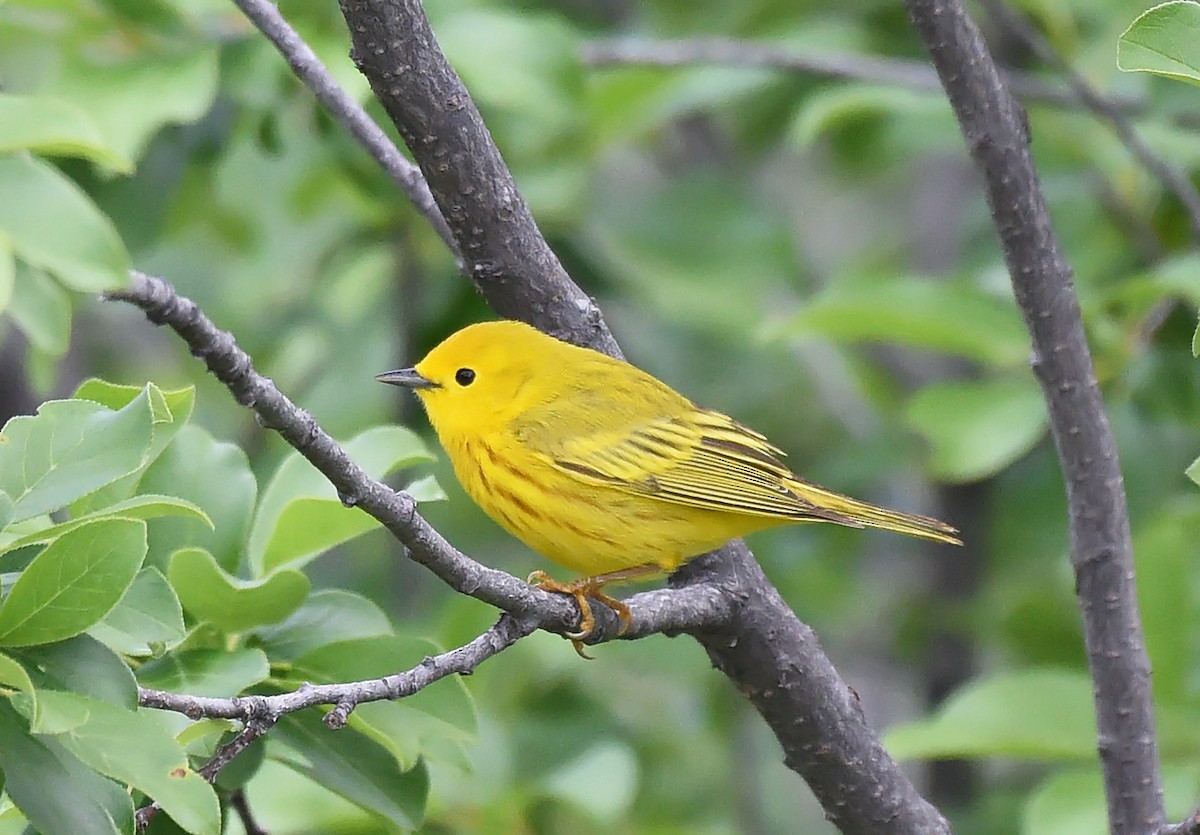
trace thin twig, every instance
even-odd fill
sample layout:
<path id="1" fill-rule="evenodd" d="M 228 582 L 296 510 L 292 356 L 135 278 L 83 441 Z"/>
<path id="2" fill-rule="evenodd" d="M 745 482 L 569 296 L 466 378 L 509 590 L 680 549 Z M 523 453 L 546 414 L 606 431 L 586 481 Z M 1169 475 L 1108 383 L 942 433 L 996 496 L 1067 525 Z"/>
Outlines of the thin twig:
<path id="1" fill-rule="evenodd" d="M 958 0 L 905 0 L 909 15 L 927 48 L 950 99 L 970 153 L 984 175 L 987 197 L 1018 302 L 1032 339 L 1035 374 L 1041 384 L 1067 489 L 1071 556 L 1093 685 L 1100 755 L 1111 831 L 1116 835 L 1142 835 L 1160 830 L 1165 821 L 1148 658 L 1139 614 L 1127 503 L 1115 443 L 1099 390 L 1069 266 L 1056 235 L 1032 160 L 1025 114 L 1010 95 L 979 32 Z"/>
<path id="2" fill-rule="evenodd" d="M 271 0 L 232 0 L 278 50 L 301 81 L 349 133 L 378 163 L 418 210 L 428 221 L 455 257 L 461 270 L 463 265 L 457 244 L 418 167 L 408 160 L 382 130 L 336 81 L 312 50 L 287 22 Z"/>
<path id="3" fill-rule="evenodd" d="M 254 695 L 225 698 L 195 696 L 139 687 L 138 700 L 139 706 L 180 713 L 194 720 L 205 718 L 238 719 L 249 725 L 266 719 L 273 724 L 286 714 L 317 705 L 335 705 L 323 720 L 333 731 L 344 727 L 353 709 L 362 703 L 405 698 L 452 674 L 470 674 L 483 662 L 501 652 L 537 629 L 537 623 L 504 614 L 493 626 L 465 645 L 424 659 L 411 669 L 383 677 L 360 681 L 317 685 L 306 684 L 292 692 L 270 695 Z"/>
<path id="4" fill-rule="evenodd" d="M 1200 835 L 1200 811 L 1197 811 L 1184 820 L 1176 824 L 1164 826 L 1156 835 Z"/>
<path id="5" fill-rule="evenodd" d="M 1000 0 L 981 0 L 983 6 L 994 20 L 1006 27 L 1029 47 L 1039 59 L 1061 73 L 1077 98 L 1100 120 L 1108 124 L 1131 155 L 1169 191 L 1179 200 L 1188 216 L 1194 239 L 1200 243 L 1200 192 L 1186 174 L 1158 155 L 1142 138 L 1120 107 L 1103 95 L 1057 51 L 1051 42 L 1022 15 Z"/>
<path id="6" fill-rule="evenodd" d="M 245 835 L 268 835 L 267 831 L 256 820 L 243 789 L 237 789 L 229 794 L 229 803 L 237 815 L 242 825 Z"/>
<path id="7" fill-rule="evenodd" d="M 190 349 L 229 390 L 239 403 L 254 411 L 263 426 L 274 429 L 332 483 L 345 504 L 356 506 L 382 523 L 407 548 L 407 554 L 456 590 L 504 610 L 543 629 L 559 632 L 577 628 L 579 610 L 571 598 L 542 590 L 504 572 L 484 566 L 458 551 L 418 513 L 414 499 L 369 477 L 316 422 L 313 417 L 290 401 L 272 382 L 255 371 L 250 357 L 238 347 L 231 334 L 218 329 L 189 298 L 181 296 L 166 281 L 133 271 L 129 287 L 110 293 L 107 298 L 133 303 L 155 324 L 166 324 L 184 339 Z M 622 636 L 630 639 L 658 632 L 696 631 L 720 627 L 730 619 L 730 604 L 717 590 L 700 582 L 669 595 L 646 593 L 632 596 L 627 602 L 634 616 L 633 626 Z M 605 607 L 595 607 L 598 624 L 589 644 L 614 638 L 620 630 L 616 615 Z"/>
<path id="8" fill-rule="evenodd" d="M 590 41 L 581 46 L 582 61 L 593 67 L 633 66 L 678 67 L 693 65 L 720 65 L 744 68 L 761 68 L 830 78 L 849 79 L 939 93 L 942 88 L 936 73 L 925 63 L 911 60 L 832 51 L 809 52 L 761 42 L 715 37 L 672 40 L 652 40 L 630 38 Z M 1075 110 L 1081 104 L 1079 96 L 1071 90 L 1047 83 L 1029 74 L 1007 68 L 1003 72 L 1014 93 L 1026 101 Z M 1127 97 L 1113 98 L 1113 106 L 1124 112 L 1140 112 L 1146 108 L 1143 100 Z"/>
<path id="9" fill-rule="evenodd" d="M 425 657 L 418 665 L 406 671 L 370 680 L 320 685 L 305 684 L 293 692 L 271 695 L 254 695 L 225 698 L 203 697 L 138 687 L 138 702 L 141 707 L 178 712 L 193 720 L 208 718 L 236 719 L 243 722 L 243 730 L 216 753 L 198 772 L 212 784 L 221 771 L 255 741 L 263 736 L 286 714 L 317 705 L 335 705 L 322 721 L 333 731 L 344 727 L 353 709 L 362 703 L 405 698 L 452 674 L 469 675 L 483 662 L 498 654 L 537 629 L 536 622 L 519 620 L 505 613 L 493 626 L 469 643 L 438 655 Z M 138 830 L 144 829 L 161 808 L 156 801 L 138 810 L 136 817 Z"/>
<path id="10" fill-rule="evenodd" d="M 279 716 L 268 713 L 264 713 L 247 720 L 242 729 L 231 741 L 222 746 L 208 763 L 200 769 L 200 775 L 210 783 L 214 783 L 222 769 L 230 763 L 252 744 L 268 732 L 278 720 Z M 161 806 L 155 801 L 137 810 L 135 817 L 136 828 L 139 832 L 145 829 L 153 818 L 161 811 Z"/>

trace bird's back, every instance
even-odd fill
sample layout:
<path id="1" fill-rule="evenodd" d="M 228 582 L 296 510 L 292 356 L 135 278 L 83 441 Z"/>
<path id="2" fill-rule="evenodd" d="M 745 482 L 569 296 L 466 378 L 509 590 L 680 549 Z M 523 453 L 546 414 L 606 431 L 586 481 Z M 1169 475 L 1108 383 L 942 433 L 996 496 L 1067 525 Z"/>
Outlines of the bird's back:
<path id="1" fill-rule="evenodd" d="M 443 440 L 466 491 L 498 522 L 543 555 L 584 574 L 598 574 L 651 563 L 671 571 L 688 558 L 754 531 L 797 521 L 827 521 L 855 527 L 879 527 L 951 542 L 953 529 L 933 520 L 879 508 L 803 481 L 781 462 L 782 453 L 759 434 L 721 413 L 700 408 L 653 376 L 626 363 L 534 333 L 513 349 L 524 353 L 519 359 L 531 372 L 512 397 L 518 405 L 505 420 L 475 422 L 471 431 Z"/>

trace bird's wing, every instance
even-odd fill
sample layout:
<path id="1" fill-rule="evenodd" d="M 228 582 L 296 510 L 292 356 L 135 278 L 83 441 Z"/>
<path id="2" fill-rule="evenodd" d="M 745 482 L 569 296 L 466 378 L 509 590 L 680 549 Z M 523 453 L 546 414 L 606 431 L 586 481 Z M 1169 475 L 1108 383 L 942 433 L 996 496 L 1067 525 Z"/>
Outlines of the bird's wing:
<path id="1" fill-rule="evenodd" d="M 803 483 L 778 460 L 784 454 L 768 442 L 765 437 L 721 413 L 693 408 L 675 416 L 650 419 L 618 432 L 596 431 L 579 436 L 558 439 L 548 456 L 556 469 L 579 479 L 678 504 L 714 510 L 792 519 L 819 519 L 861 528 L 861 524 L 842 514 L 808 501 L 788 486 Z"/>

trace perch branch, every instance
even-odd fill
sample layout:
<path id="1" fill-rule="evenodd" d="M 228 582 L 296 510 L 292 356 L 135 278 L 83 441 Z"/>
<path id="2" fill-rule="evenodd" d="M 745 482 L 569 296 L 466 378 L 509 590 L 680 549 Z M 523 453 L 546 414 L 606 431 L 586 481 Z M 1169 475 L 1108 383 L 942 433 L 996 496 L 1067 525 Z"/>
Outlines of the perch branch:
<path id="1" fill-rule="evenodd" d="M 905 0 L 911 18 L 928 50 L 954 109 L 970 153 L 984 175 L 987 197 L 1020 308 L 1033 341 L 1034 371 L 1042 387 L 1065 480 L 1069 507 L 1070 552 L 1094 689 L 1098 739 L 1111 831 L 1119 835 L 1157 832 L 1165 823 L 1149 669 L 1138 607 L 1127 504 L 1115 444 L 1101 398 L 1073 284 L 1073 276 L 1054 231 L 1032 160 L 1026 116 L 1009 94 L 978 31 L 958 0 Z"/>
<path id="2" fill-rule="evenodd" d="M 540 234 L 467 90 L 444 58 L 418 0 L 340 0 L 352 41 L 352 55 L 402 135 L 458 240 L 479 289 L 496 312 L 526 321 L 546 331 L 619 357 L 619 351 L 593 302 L 570 280 Z M 811 630 L 799 621 L 766 578 L 745 545 L 737 541 L 715 553 L 690 561 L 671 580 L 689 590 L 697 581 L 715 586 L 731 609 L 729 618 L 706 628 L 687 630 L 704 646 L 711 659 L 751 701 L 780 740 L 787 764 L 807 780 L 830 820 L 845 833 L 947 833 L 950 825 L 923 799 L 886 752 L 865 719 L 856 699 L 824 654 Z"/>
<path id="3" fill-rule="evenodd" d="M 294 404 L 269 380 L 256 372 L 249 356 L 239 348 L 230 333 L 219 330 L 191 300 L 178 294 L 166 281 L 134 271 L 128 288 L 111 292 L 107 298 L 128 302 L 140 308 L 152 323 L 170 326 L 242 405 L 254 411 L 263 427 L 274 429 L 332 483 L 344 503 L 360 508 L 384 525 L 407 549 L 408 556 L 426 567 L 456 591 L 473 597 L 550 631 L 561 632 L 576 628 L 580 612 L 572 599 L 540 589 L 502 571 L 486 567 L 458 551 L 418 513 L 414 498 L 369 477 L 319 425 L 311 415 Z M 670 595 L 650 592 L 628 598 L 635 622 L 625 637 L 639 637 L 657 632 L 681 632 L 710 628 L 728 620 L 728 605 L 721 595 L 701 582 Z M 615 614 L 603 607 L 594 607 L 599 624 L 590 644 L 616 637 L 619 627 Z"/>

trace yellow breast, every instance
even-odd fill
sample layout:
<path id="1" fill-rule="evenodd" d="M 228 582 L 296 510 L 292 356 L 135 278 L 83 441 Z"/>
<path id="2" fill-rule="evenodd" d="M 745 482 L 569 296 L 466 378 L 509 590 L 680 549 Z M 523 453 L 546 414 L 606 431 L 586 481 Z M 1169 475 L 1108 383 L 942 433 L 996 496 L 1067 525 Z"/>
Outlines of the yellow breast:
<path id="1" fill-rule="evenodd" d="M 721 546 L 733 538 L 785 522 L 768 518 L 707 510 L 634 495 L 612 488 L 584 483 L 565 475 L 512 438 L 498 435 L 461 440 L 445 445 L 456 474 L 468 494 L 495 521 L 534 550 L 561 565 L 589 576 L 652 563 L 670 572 L 688 558 Z"/>

